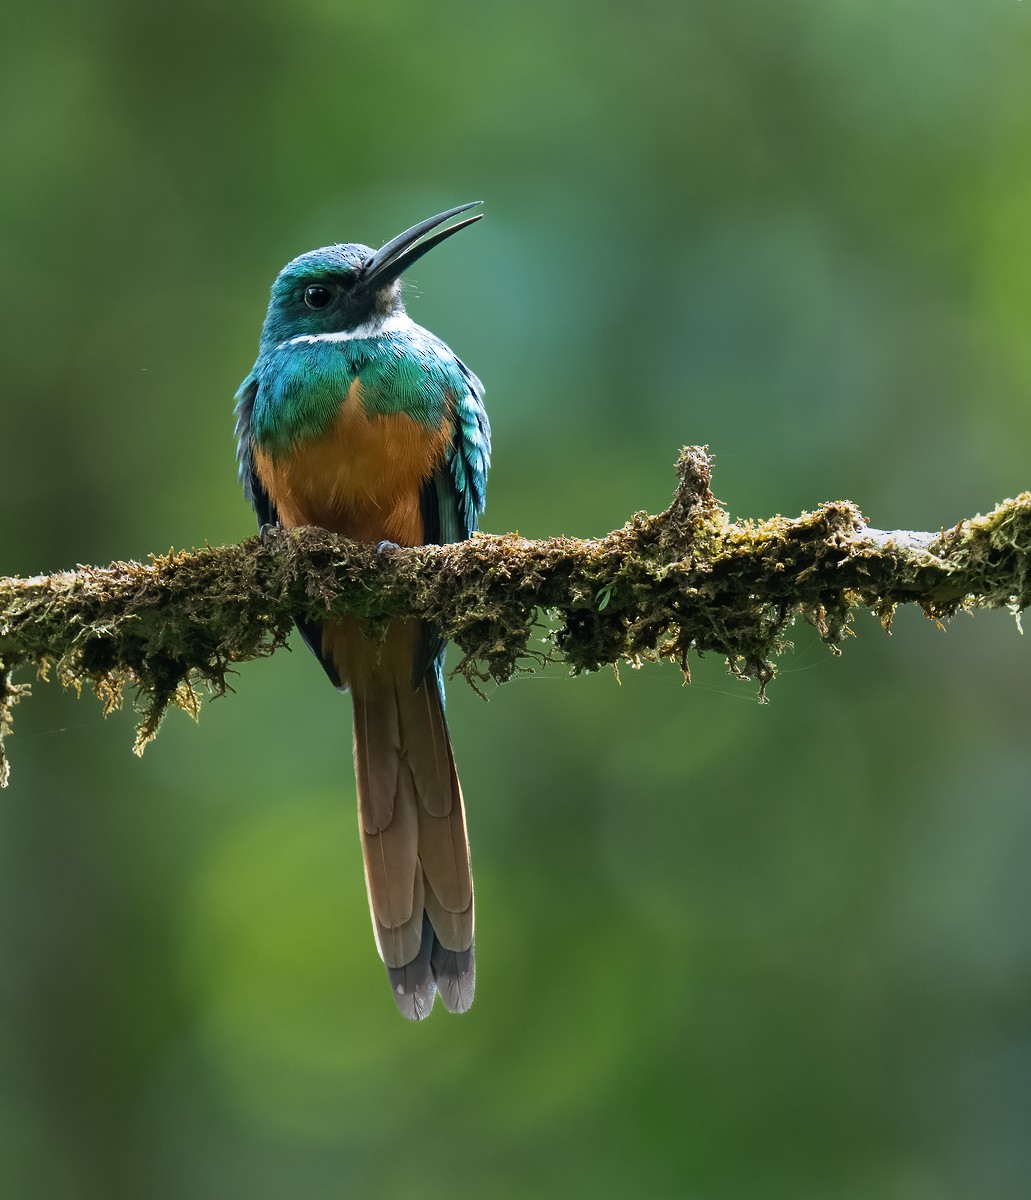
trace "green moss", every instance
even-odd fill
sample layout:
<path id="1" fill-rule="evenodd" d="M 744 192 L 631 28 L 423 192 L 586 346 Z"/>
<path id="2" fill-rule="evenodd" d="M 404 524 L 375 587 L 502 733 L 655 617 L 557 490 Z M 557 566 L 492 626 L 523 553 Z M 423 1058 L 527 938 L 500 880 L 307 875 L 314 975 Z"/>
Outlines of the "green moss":
<path id="1" fill-rule="evenodd" d="M 12 671 L 34 665 L 69 687 L 93 689 L 106 713 L 119 706 L 128 687 L 141 714 L 136 751 L 152 740 L 169 705 L 199 714 L 201 687 L 221 695 L 233 664 L 270 654 L 288 640 L 294 614 L 310 618 L 349 614 L 365 619 L 373 636 L 398 617 L 416 615 L 433 620 L 462 652 L 455 671 L 475 686 L 489 678 L 501 683 L 546 661 L 564 660 L 575 674 L 625 662 L 672 660 L 688 679 L 691 653 L 719 652 L 735 677 L 757 680 L 762 699 L 793 621 L 806 620 L 836 654 L 858 607 L 873 609 L 888 630 L 896 605 L 915 601 L 935 621 L 975 606 L 1023 608 L 1031 601 L 1031 496 L 1025 494 L 939 535 L 889 535 L 868 529 L 858 508 L 844 500 L 796 517 L 732 523 L 710 489 L 710 460 L 703 449 L 688 448 L 677 462 L 678 486 L 669 510 L 656 516 L 639 513 L 602 539 L 555 538 L 534 543 L 513 535 L 476 535 L 465 543 L 384 553 L 309 527 L 235 544 L 33 579 L 0 579 L 0 782 L 7 778 L 1 738 L 10 730 L 12 708 L 28 689 L 12 682 Z"/>

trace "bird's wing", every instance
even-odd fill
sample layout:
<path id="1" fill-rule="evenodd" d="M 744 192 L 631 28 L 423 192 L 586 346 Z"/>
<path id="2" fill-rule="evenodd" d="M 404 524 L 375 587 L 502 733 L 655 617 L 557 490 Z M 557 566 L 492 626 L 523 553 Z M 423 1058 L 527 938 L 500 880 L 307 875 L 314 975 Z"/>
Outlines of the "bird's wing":
<path id="1" fill-rule="evenodd" d="M 460 360 L 456 361 L 464 387 L 452 396 L 452 441 L 444 461 L 423 487 L 420 498 L 426 544 L 448 544 L 466 539 L 477 529 L 479 516 L 485 505 L 487 476 L 490 463 L 490 427 L 483 402 L 484 390 L 481 381 Z M 445 644 L 438 631 L 426 623 L 416 670 L 416 680 L 420 679 L 429 671 L 440 672 Z"/>
<path id="2" fill-rule="evenodd" d="M 252 372 L 242 383 L 235 396 L 235 402 L 238 472 L 245 496 L 254 509 L 260 529 L 278 524 L 279 514 L 257 475 L 253 459 L 253 444 L 251 434 L 251 416 L 259 386 L 257 376 Z M 322 664 L 333 683 L 339 687 L 339 675 L 333 663 L 322 652 L 322 622 L 295 618 L 295 623 L 303 639 Z"/>
<path id="3" fill-rule="evenodd" d="M 251 417 L 259 386 L 257 378 L 253 372 L 243 382 L 234 397 L 235 403 L 238 473 L 246 498 L 251 504 L 258 519 L 259 528 L 277 523 L 278 515 L 272 502 L 257 476 L 254 466 L 251 432 Z"/>
<path id="4" fill-rule="evenodd" d="M 464 388 L 452 396 L 452 439 L 445 460 L 422 488 L 421 505 L 426 543 L 443 544 L 464 540 L 477 529 L 479 513 L 484 509 L 487 475 L 490 462 L 490 427 L 483 403 L 483 387 L 480 381 L 460 360 L 456 360 Z"/>

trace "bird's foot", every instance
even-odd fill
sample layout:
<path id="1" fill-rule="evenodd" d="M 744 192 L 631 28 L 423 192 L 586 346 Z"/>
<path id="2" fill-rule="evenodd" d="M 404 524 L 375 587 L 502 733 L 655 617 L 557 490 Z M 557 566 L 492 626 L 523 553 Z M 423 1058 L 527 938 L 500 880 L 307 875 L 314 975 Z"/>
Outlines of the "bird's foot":
<path id="1" fill-rule="evenodd" d="M 398 550 L 400 548 L 398 544 L 388 540 L 382 540 L 375 545 L 375 553 L 378 561 L 382 561 L 385 553 L 388 551 Z"/>
<path id="2" fill-rule="evenodd" d="M 272 540 L 272 537 L 282 529 L 279 521 L 274 522 L 264 523 L 260 526 L 258 535 L 261 542 L 265 544 Z"/>

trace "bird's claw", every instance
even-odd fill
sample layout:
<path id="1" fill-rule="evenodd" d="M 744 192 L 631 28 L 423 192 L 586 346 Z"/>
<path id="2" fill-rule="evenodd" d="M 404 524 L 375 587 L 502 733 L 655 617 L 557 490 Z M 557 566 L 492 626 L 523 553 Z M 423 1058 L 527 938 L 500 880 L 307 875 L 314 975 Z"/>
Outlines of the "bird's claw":
<path id="1" fill-rule="evenodd" d="M 396 550 L 400 548 L 397 543 L 387 540 L 380 540 L 375 547 L 375 553 L 378 561 L 383 561 L 384 552 Z"/>
<path id="2" fill-rule="evenodd" d="M 276 521 L 261 524 L 258 535 L 261 543 L 268 543 L 273 535 L 277 533 L 281 530 L 280 522 Z"/>

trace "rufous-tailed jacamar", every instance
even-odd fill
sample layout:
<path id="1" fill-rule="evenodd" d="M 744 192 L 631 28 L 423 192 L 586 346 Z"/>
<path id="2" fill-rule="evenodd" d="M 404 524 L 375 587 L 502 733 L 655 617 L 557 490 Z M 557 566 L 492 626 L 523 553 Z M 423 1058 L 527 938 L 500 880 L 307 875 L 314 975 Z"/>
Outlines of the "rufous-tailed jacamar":
<path id="1" fill-rule="evenodd" d="M 316 525 L 360 541 L 410 546 L 460 541 L 472 534 L 484 505 L 491 437 L 480 383 L 444 342 L 411 320 L 403 306 L 401 274 L 427 251 L 480 217 L 475 215 L 427 236 L 445 221 L 475 205 L 467 203 L 423 221 L 374 251 L 362 244 L 340 244 L 307 252 L 286 265 L 273 284 L 256 363 L 236 394 L 240 477 L 262 527 Z M 336 687 L 352 692 L 356 786 L 366 882 L 375 937 L 400 1011 L 413 1020 L 428 1015 L 438 990 L 449 1011 L 466 1011 L 472 1002 L 475 982 L 473 895 L 463 800 L 445 719 L 442 673 L 444 647 L 439 633 L 425 621 L 393 621 L 382 643 L 368 636 L 358 619 L 297 620 L 298 629 Z"/>

